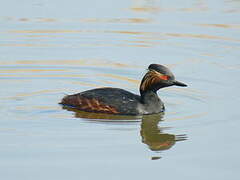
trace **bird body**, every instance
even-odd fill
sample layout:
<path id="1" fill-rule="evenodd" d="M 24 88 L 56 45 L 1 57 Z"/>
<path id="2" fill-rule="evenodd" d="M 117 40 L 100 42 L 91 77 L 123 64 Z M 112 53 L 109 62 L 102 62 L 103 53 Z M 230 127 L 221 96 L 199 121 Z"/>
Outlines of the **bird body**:
<path id="1" fill-rule="evenodd" d="M 163 111 L 163 104 L 158 97 L 156 103 L 151 103 L 145 108 L 144 104 L 141 100 L 141 96 L 132 93 L 123 89 L 117 88 L 111 88 L 107 87 L 105 88 L 100 88 L 89 90 L 76 94 L 67 96 L 62 100 L 61 104 L 66 105 L 70 105 L 77 108 L 77 109 L 86 111 L 91 112 L 96 112 L 116 114 L 132 115 L 145 114 L 150 114 L 157 113 Z M 155 99 L 155 97 L 152 98 Z"/>

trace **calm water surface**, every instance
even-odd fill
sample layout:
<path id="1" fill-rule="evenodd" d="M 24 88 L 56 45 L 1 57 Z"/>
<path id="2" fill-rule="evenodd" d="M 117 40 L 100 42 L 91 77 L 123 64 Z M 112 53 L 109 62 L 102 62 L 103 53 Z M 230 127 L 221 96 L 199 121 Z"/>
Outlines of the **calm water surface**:
<path id="1" fill-rule="evenodd" d="M 232 179 L 239 179 L 240 162 L 239 109 L 240 100 L 239 95 L 240 65 L 239 61 L 240 51 L 240 0 L 204 0 L 174 1 L 161 0 L 83 1 L 71 0 L 67 1 L 45 0 L 26 1 L 8 0 L 0 5 L 0 87 L 0 175 L 5 180 L 22 179 L 26 180 L 59 179 L 161 179 L 215 179 L 219 180 Z M 106 86 L 123 88 L 136 93 L 141 79 L 150 63 L 159 63 L 169 66 L 179 80 L 189 85 L 187 88 L 172 87 L 161 90 L 159 94 L 166 107 L 166 113 L 141 117 L 120 117 L 86 113 L 63 109 L 57 104 L 65 94 L 72 94 L 92 88 Z"/>

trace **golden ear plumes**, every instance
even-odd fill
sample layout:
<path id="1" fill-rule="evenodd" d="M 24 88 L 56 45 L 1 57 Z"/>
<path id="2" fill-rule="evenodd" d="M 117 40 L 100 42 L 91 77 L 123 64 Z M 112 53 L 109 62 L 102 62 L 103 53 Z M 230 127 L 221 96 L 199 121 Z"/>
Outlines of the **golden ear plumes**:
<path id="1" fill-rule="evenodd" d="M 146 89 L 150 89 L 150 87 L 154 84 L 156 84 L 160 82 L 161 81 L 170 79 L 169 78 L 169 76 L 165 75 L 162 74 L 154 70 L 149 70 L 144 77 L 141 83 L 140 88 L 141 91 L 145 91 Z"/>

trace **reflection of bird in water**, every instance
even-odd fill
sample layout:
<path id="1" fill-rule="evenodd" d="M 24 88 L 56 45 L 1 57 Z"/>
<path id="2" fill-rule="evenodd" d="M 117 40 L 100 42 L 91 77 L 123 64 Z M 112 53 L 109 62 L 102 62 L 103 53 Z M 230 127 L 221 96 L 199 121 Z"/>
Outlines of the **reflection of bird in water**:
<path id="1" fill-rule="evenodd" d="M 158 124 L 162 119 L 164 114 L 163 113 L 159 113 L 159 114 L 150 115 L 146 115 L 142 116 L 142 118 L 140 133 L 142 138 L 142 142 L 147 145 L 148 145 L 149 149 L 153 151 L 161 151 L 170 149 L 177 141 L 183 141 L 187 139 L 187 138 L 186 134 L 178 135 L 163 133 L 161 128 L 157 126 L 159 125 Z M 65 109 L 75 112 L 75 117 L 80 118 L 91 119 L 97 121 L 121 122 L 132 121 L 138 121 L 141 116 L 120 116 L 108 114 L 95 113 L 91 113 L 77 110 L 73 108 L 63 107 Z M 159 157 L 152 157 L 153 160 L 161 158 Z"/>
<path id="2" fill-rule="evenodd" d="M 149 149 L 150 149 L 153 151 L 161 151 L 170 149 L 175 143 L 177 141 L 182 141 L 187 139 L 186 135 L 175 135 L 171 134 L 163 133 L 161 128 L 158 127 L 158 123 L 162 120 L 163 114 L 164 113 L 160 113 L 162 114 L 148 115 L 143 116 L 141 127 L 141 131 L 140 133 L 142 138 L 142 142 L 148 145 Z"/>

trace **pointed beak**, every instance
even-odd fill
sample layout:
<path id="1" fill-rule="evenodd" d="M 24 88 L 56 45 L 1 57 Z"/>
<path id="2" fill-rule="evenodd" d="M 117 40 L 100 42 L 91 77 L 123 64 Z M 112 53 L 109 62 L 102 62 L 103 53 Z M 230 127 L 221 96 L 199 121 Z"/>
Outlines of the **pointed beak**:
<path id="1" fill-rule="evenodd" d="M 186 87 L 187 85 L 183 83 L 178 81 L 174 81 L 173 84 L 174 85 L 179 86 Z"/>

